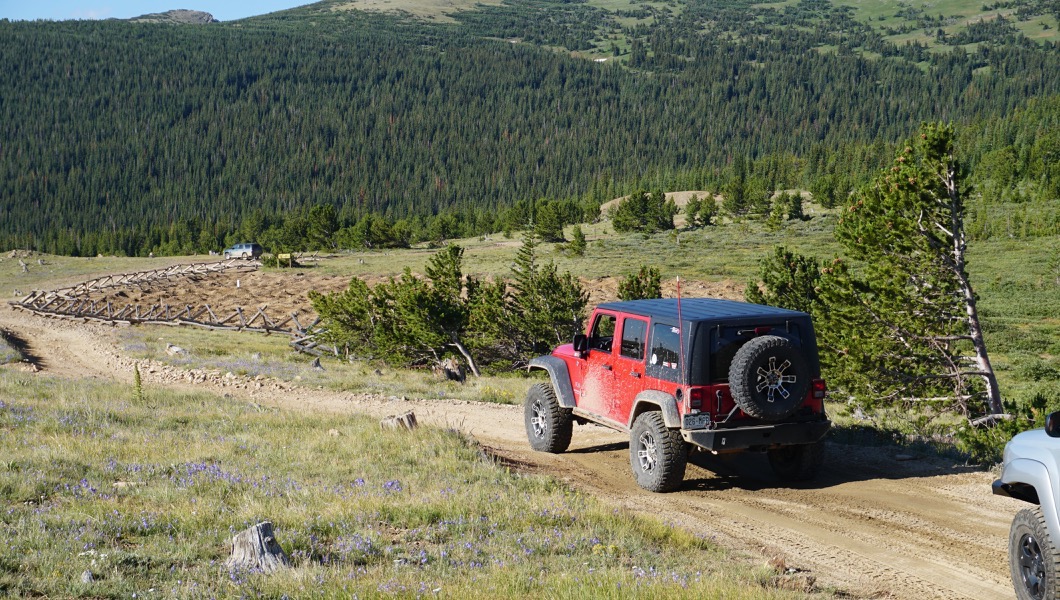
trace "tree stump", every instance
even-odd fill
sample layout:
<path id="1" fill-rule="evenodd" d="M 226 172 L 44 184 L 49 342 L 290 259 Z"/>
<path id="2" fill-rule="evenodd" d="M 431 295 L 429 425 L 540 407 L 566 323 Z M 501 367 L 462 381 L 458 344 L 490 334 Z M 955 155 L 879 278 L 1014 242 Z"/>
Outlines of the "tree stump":
<path id="1" fill-rule="evenodd" d="M 409 431 L 415 429 L 418 425 L 414 412 L 410 411 L 402 415 L 394 415 L 388 416 L 380 421 L 380 428 L 386 430 L 394 430 L 403 429 Z"/>
<path id="2" fill-rule="evenodd" d="M 254 570 L 269 573 L 290 566 L 290 561 L 273 535 L 272 524 L 268 521 L 264 521 L 241 532 L 232 538 L 233 547 L 231 556 L 226 562 L 226 566 L 231 570 Z"/>
<path id="3" fill-rule="evenodd" d="M 463 365 L 458 361 L 452 358 L 447 358 L 437 364 L 434 370 L 437 376 L 443 380 L 456 381 L 462 383 L 466 380 L 466 373 Z"/>

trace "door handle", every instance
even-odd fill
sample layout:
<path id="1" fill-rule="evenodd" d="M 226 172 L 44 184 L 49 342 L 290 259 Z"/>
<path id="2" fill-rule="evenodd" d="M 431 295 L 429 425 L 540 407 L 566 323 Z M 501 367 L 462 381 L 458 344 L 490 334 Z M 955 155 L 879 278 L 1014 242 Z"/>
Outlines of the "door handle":
<path id="1" fill-rule="evenodd" d="M 636 378 L 640 378 L 641 376 L 640 372 L 632 371 L 630 372 L 630 376 Z"/>
<path id="2" fill-rule="evenodd" d="M 607 364 L 605 364 L 601 367 L 605 370 L 611 371 L 612 370 L 612 366 Z"/>

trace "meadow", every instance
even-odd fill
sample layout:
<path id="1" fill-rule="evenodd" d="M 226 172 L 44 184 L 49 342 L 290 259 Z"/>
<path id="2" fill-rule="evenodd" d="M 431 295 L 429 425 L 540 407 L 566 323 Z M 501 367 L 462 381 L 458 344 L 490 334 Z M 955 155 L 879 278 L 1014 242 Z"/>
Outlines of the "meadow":
<path id="1" fill-rule="evenodd" d="M 9 596 L 119 598 L 338 597 L 759 598 L 794 598 L 802 595 L 775 589 L 776 569 L 751 564 L 705 540 L 649 518 L 632 517 L 544 476 L 515 473 L 456 431 L 422 427 L 411 433 L 380 431 L 374 420 L 360 415 L 341 416 L 285 412 L 209 395 L 127 387 L 94 381 L 58 379 L 9 371 L 0 382 L 0 592 Z M 270 575 L 229 570 L 225 564 L 233 534 L 262 520 L 269 520 L 293 567 Z"/>

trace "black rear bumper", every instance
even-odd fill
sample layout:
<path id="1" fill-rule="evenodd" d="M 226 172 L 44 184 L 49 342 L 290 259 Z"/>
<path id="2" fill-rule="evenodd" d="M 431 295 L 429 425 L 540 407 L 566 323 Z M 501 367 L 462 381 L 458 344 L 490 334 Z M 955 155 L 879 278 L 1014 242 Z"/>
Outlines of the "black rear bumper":
<path id="1" fill-rule="evenodd" d="M 753 448 L 767 448 L 773 446 L 805 444 L 817 442 L 825 436 L 830 428 L 831 422 L 827 420 L 801 423 L 785 423 L 724 429 L 682 430 L 682 437 L 688 442 L 705 449 L 713 451 L 734 450 Z"/>

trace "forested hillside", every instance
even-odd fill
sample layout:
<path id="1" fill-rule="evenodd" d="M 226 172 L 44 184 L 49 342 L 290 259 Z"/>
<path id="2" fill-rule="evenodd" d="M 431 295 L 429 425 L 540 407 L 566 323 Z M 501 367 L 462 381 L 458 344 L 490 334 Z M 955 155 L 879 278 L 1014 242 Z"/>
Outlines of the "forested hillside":
<path id="1" fill-rule="evenodd" d="M 602 3 L 535 0 L 458 12 L 433 21 L 355 11 L 331 1 L 235 23 L 192 25 L 109 22 L 0 22 L 0 247 L 28 247 L 64 254 L 179 252 L 210 250 L 256 229 L 240 228 L 248 217 L 259 225 L 321 205 L 334 207 L 338 225 L 351 225 L 372 214 L 400 227 L 412 240 L 428 238 L 433 219 L 443 216 L 450 236 L 499 231 L 526 214 L 505 210 L 518 202 L 542 198 L 602 201 L 635 189 L 720 189 L 737 162 L 769 190 L 801 186 L 838 198 L 884 164 L 887 145 L 908 135 L 923 120 L 952 120 L 974 131 L 973 155 L 1003 166 L 1003 147 L 1022 156 L 1043 152 L 1035 138 L 1004 136 L 991 127 L 1014 112 L 1025 129 L 1055 118 L 1055 101 L 1026 106 L 1029 99 L 1060 94 L 1060 46 L 1027 38 L 1016 25 L 1057 23 L 1055 2 L 1012 3 L 992 18 L 955 29 L 938 27 L 930 43 L 894 41 L 909 32 L 855 19 L 855 10 L 819 0 L 763 6 L 740 0 L 638 3 L 608 8 Z M 1058 173 L 1029 165 L 996 184 L 1018 201 L 1056 189 Z M 914 12 L 901 17 L 921 19 L 921 32 L 935 22 Z"/>

